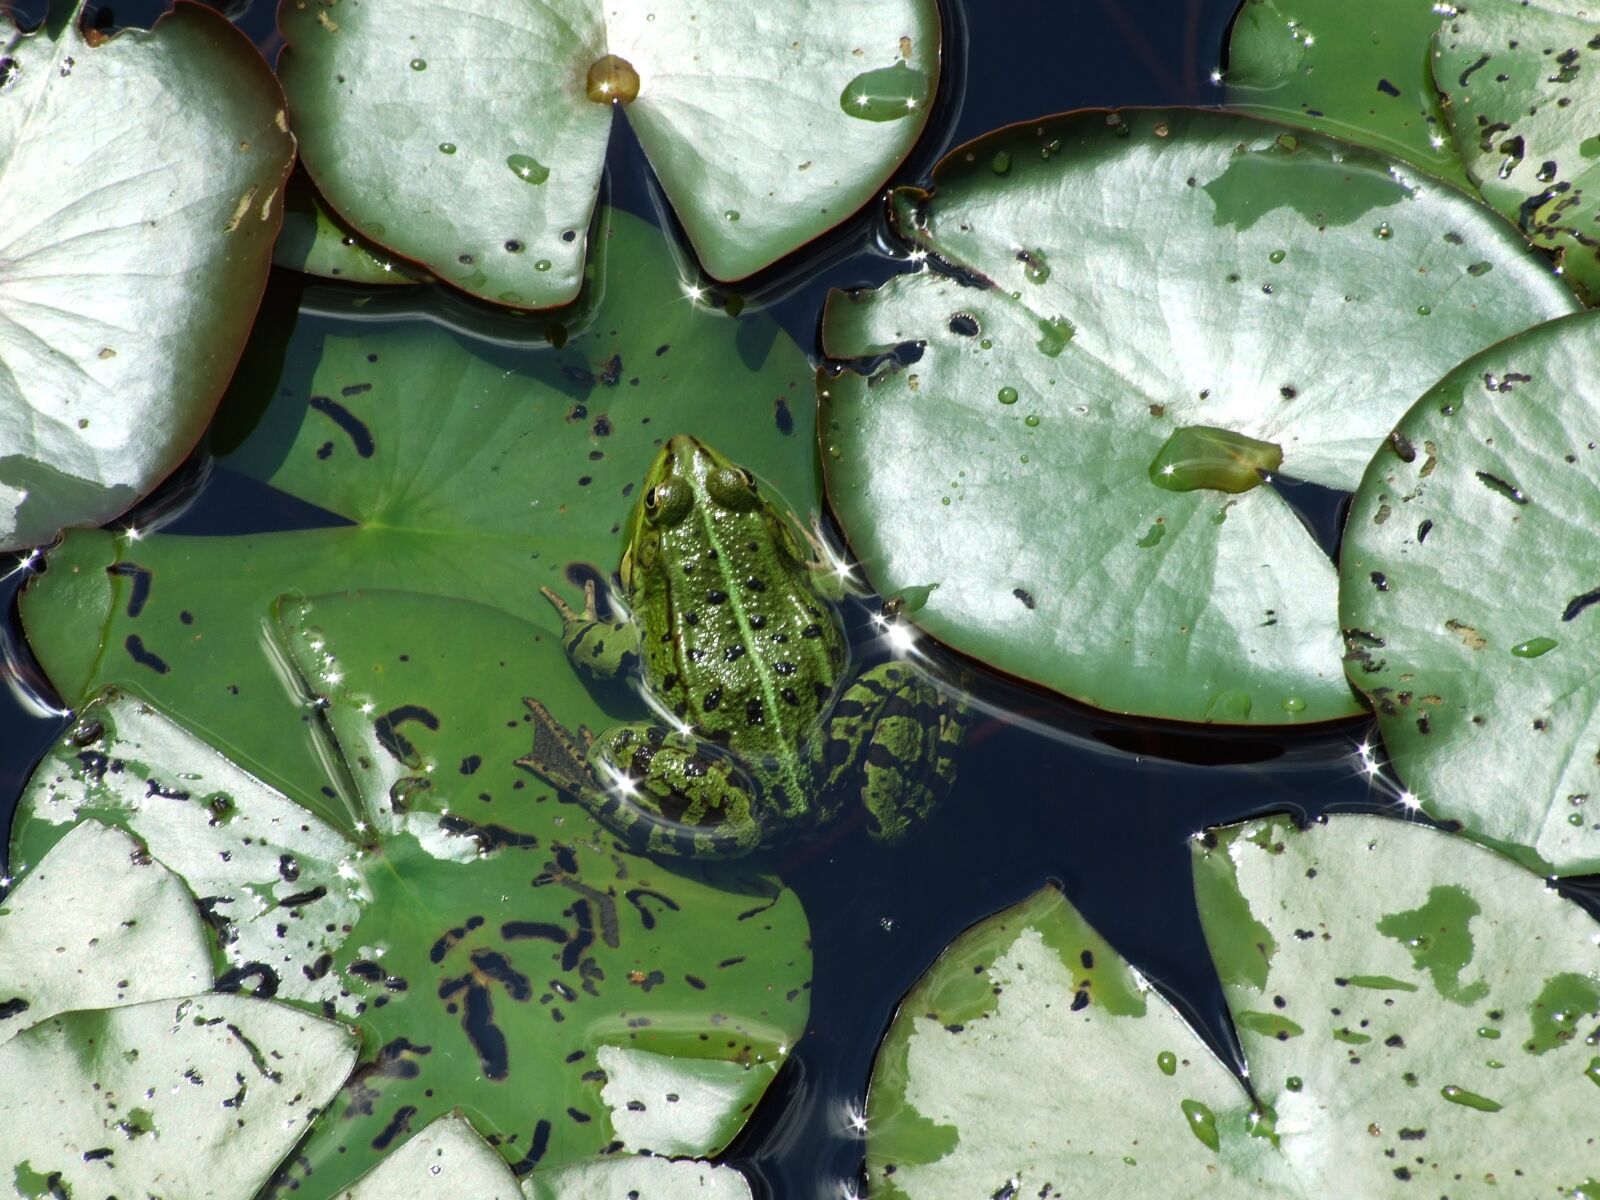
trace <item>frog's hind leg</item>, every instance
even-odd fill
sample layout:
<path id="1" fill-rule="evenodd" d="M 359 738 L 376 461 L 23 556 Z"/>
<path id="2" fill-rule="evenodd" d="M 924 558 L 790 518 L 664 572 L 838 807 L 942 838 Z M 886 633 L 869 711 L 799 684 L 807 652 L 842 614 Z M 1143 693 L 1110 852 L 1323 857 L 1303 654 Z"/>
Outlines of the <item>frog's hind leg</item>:
<path id="1" fill-rule="evenodd" d="M 710 753 L 703 742 L 644 722 L 613 727 L 596 739 L 581 727 L 576 736 L 555 719 L 539 700 L 524 699 L 533 718 L 534 744 L 528 755 L 516 761 L 580 803 L 609 828 L 645 852 L 682 857 L 729 858 L 748 855 L 761 840 L 753 784 L 728 759 Z"/>
<path id="2" fill-rule="evenodd" d="M 618 726 L 604 732 L 589 750 L 588 763 L 602 798 L 590 806 L 600 819 L 643 851 L 676 857 L 731 858 L 748 855 L 762 840 L 755 785 L 731 760 L 714 753 L 704 741 L 645 722 Z"/>
<path id="3" fill-rule="evenodd" d="M 952 791 L 956 774 L 955 754 L 965 733 L 969 713 L 965 705 L 942 694 L 908 665 L 888 662 L 866 671 L 843 693 L 832 712 L 821 750 L 824 793 L 839 797 L 857 789 L 866 812 L 868 831 L 875 839 L 892 843 L 902 838 Z"/>

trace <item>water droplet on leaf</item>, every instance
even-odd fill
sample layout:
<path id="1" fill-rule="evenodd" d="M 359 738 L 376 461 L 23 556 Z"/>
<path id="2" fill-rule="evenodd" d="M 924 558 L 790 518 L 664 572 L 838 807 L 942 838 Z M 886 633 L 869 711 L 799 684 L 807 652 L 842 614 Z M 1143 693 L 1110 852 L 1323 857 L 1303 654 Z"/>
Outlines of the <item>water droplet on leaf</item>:
<path id="1" fill-rule="evenodd" d="M 892 66 L 862 73 L 851 80 L 842 91 L 839 102 L 842 110 L 852 117 L 877 122 L 896 120 L 909 116 L 922 108 L 928 92 L 928 80 L 922 73 L 911 68 L 902 61 Z"/>
<path id="2" fill-rule="evenodd" d="M 511 154 L 506 160 L 507 166 L 518 178 L 536 186 L 542 184 L 549 178 L 550 170 L 531 156 L 523 154 Z"/>

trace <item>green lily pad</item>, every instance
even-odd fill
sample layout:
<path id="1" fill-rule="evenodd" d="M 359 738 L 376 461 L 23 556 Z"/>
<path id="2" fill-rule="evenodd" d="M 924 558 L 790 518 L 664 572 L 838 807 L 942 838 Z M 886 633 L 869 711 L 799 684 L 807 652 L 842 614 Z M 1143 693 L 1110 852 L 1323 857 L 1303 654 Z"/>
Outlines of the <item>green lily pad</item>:
<path id="1" fill-rule="evenodd" d="M 1600 300 L 1600 126 L 1597 114 L 1600 31 L 1594 10 L 1582 0 L 1484 0 L 1456 11 L 1436 34 L 1432 71 L 1437 88 L 1448 97 L 1447 113 L 1468 172 L 1487 202 L 1511 219 L 1537 245 L 1553 250 L 1570 284 L 1591 304 Z"/>
<path id="2" fill-rule="evenodd" d="M 180 880 L 150 858 L 128 836 L 94 822 L 84 822 L 65 836 L 0 906 L 0 1043 L 41 1020 L 75 1009 L 101 1008 L 188 996 L 207 990 L 212 982 L 211 958 L 194 900 Z M 152 961 L 163 964 L 159 973 L 147 969 Z"/>
<path id="3" fill-rule="evenodd" d="M 456 595 L 508 612 L 559 635 L 560 619 L 537 591 L 545 584 L 576 598 L 569 565 L 608 575 L 616 568 L 634 491 L 661 443 L 674 434 L 716 430 L 718 448 L 761 475 L 801 513 L 818 505 L 810 366 L 794 342 L 762 313 L 731 318 L 685 297 L 659 232 L 627 214 L 609 213 L 602 226 L 611 251 L 591 322 L 557 350 L 476 353 L 447 331 L 410 324 L 392 332 L 302 315 L 286 353 L 269 338 L 250 354 L 213 433 L 220 466 L 273 485 L 352 524 L 232 538 L 75 531 L 49 558 L 49 573 L 33 581 L 22 601 L 29 640 L 62 698 L 75 706 L 112 683 L 151 700 L 226 750 L 240 765 L 338 823 L 339 809 L 322 803 L 323 767 L 305 743 L 285 743 L 264 716 L 282 709 L 283 693 L 272 664 L 259 650 L 258 622 L 272 600 L 288 590 L 310 595 L 362 586 Z M 471 629 L 449 631 L 467 654 L 479 645 Z"/>
<path id="4" fill-rule="evenodd" d="M 1174 110 L 1073 114 L 984 137 L 941 163 L 933 196 L 904 189 L 894 199 L 901 230 L 944 267 L 896 277 L 875 291 L 832 295 L 823 323 L 825 350 L 847 366 L 820 374 L 823 461 L 830 500 L 870 578 L 930 634 L 985 663 L 1106 709 L 1191 721 L 1270 723 L 1327 720 L 1358 711 L 1340 670 L 1334 568 L 1275 489 L 1252 485 L 1280 461 L 1284 476 L 1351 490 L 1378 444 L 1416 396 L 1464 356 L 1575 303 L 1505 224 L 1459 193 L 1363 150 L 1236 115 Z"/>
<path id="5" fill-rule="evenodd" d="M 1214 831 L 1195 842 L 1196 898 L 1247 1062 L 1252 1097 L 1158 994 L 1051 888 L 955 941 L 904 1002 L 877 1061 L 867 1110 L 869 1174 L 875 1199 L 989 1195 L 1239 1196 L 1275 1200 L 1321 1195 L 1498 1196 L 1512 1180 L 1519 1193 L 1582 1198 L 1595 1189 L 1588 1123 L 1600 1108 L 1595 1049 L 1584 1037 L 1600 1015 L 1596 922 L 1534 875 L 1495 853 L 1440 832 L 1383 818 L 1338 816 L 1303 831 L 1278 818 Z"/>
<path id="6" fill-rule="evenodd" d="M 273 250 L 273 263 L 322 277 L 363 284 L 388 286 L 410 284 L 429 278 L 426 273 L 396 258 L 358 234 L 336 216 L 302 173 L 292 174 L 286 187 L 283 227 Z"/>
<path id="7" fill-rule="evenodd" d="M 1434 0 L 1244 0 L 1232 26 L 1228 49 L 1227 104 L 1235 109 L 1339 137 L 1393 156 L 1467 191 L 1471 188 L 1429 71 L 1431 40 L 1444 18 Z"/>
<path id="8" fill-rule="evenodd" d="M 24 35 L 5 13 L 0 17 L 0 551 L 48 542 L 65 525 L 97 525 L 119 515 L 175 468 L 202 435 L 250 330 L 281 216 L 281 188 L 295 154 L 277 84 L 248 39 L 199 5 L 183 6 L 152 31 L 89 38 L 79 28 L 82 2 L 55 26 Z"/>
<path id="9" fill-rule="evenodd" d="M 1593 668 L 1600 582 L 1589 547 L 1600 504 L 1590 472 L 1600 440 L 1599 323 L 1584 315 L 1542 325 L 1462 363 L 1410 409 L 1368 469 L 1350 512 L 1342 556 L 1340 603 L 1350 679 L 1372 700 L 1391 760 L 1413 801 L 1440 819 L 1451 819 L 1537 868 L 1566 874 L 1600 870 L 1600 815 L 1600 766 L 1596 762 L 1600 696 Z"/>
<path id="10" fill-rule="evenodd" d="M 324 767 L 323 802 L 348 811 L 336 826 L 248 775 L 161 712 L 119 693 L 95 703 L 36 774 L 20 807 L 11 860 L 25 867 L 84 815 L 128 829 L 191 887 L 218 933 L 226 984 L 354 1021 L 363 1030 L 364 1061 L 278 1177 L 274 1195 L 333 1196 L 429 1121 L 461 1107 L 518 1172 L 584 1161 L 607 1150 L 656 1150 L 669 1130 L 673 1153 L 713 1153 L 735 1134 L 805 1027 L 810 964 L 807 924 L 796 897 L 768 876 L 668 868 L 629 853 L 578 806 L 564 802 L 514 761 L 532 746 L 524 695 L 538 695 L 564 723 L 596 725 L 605 715 L 575 680 L 557 640 L 501 612 L 451 598 L 372 592 L 283 603 L 263 627 L 267 652 L 306 704 L 266 723 L 280 741 L 309 740 Z M 639 1102 L 685 1113 L 680 1125 L 634 1110 Z"/>
<path id="11" fill-rule="evenodd" d="M 940 69 L 940 24 L 934 0 L 872 0 L 843 7 L 820 0 L 789 0 L 778 7 L 696 3 L 604 6 L 597 0 L 556 0 L 539 4 L 478 0 L 448 13 L 416 0 L 382 6 L 289 4 L 279 13 L 287 48 L 279 64 L 305 164 L 334 209 L 363 234 L 475 296 L 518 307 L 539 308 L 566 303 L 579 291 L 590 223 L 616 104 L 622 105 L 702 263 L 719 280 L 743 279 L 848 218 L 870 200 L 910 151 L 926 122 Z"/>

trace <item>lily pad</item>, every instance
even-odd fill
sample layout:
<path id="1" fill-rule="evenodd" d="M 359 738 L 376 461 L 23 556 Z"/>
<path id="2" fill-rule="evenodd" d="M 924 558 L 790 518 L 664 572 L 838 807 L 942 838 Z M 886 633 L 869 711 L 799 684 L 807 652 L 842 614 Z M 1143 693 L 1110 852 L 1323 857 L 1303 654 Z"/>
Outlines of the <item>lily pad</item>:
<path id="1" fill-rule="evenodd" d="M 340 1200 L 450 1200 L 468 1195 L 476 1200 L 522 1200 L 523 1192 L 504 1158 L 477 1134 L 463 1115 L 452 1113 L 435 1120 L 393 1152 L 349 1190 L 341 1193 Z"/>
<path id="2" fill-rule="evenodd" d="M 818 505 L 810 366 L 794 342 L 762 313 L 733 318 L 686 298 L 658 231 L 627 214 L 609 213 L 602 226 L 610 246 L 602 297 L 586 328 L 572 333 L 561 350 L 515 351 L 466 344 L 446 331 L 412 324 L 373 334 L 370 325 L 301 316 L 286 354 L 268 338 L 252 354 L 213 431 L 219 467 L 266 483 L 323 512 L 326 528 L 226 537 L 104 532 L 71 533 L 21 600 L 29 639 L 61 697 L 75 706 L 112 683 L 153 701 L 229 752 L 241 766 L 337 822 L 340 813 L 321 799 L 324 771 L 305 743 L 286 744 L 267 717 L 285 704 L 277 674 L 259 648 L 258 622 L 272 600 L 288 590 L 311 595 L 361 586 L 464 596 L 560 634 L 560 618 L 537 592 L 543 584 L 576 598 L 571 569 L 608 577 L 620 559 L 622 526 L 635 501 L 634 491 L 661 443 L 674 434 L 715 430 L 718 448 L 760 475 L 802 513 Z M 472 629 L 443 634 L 465 656 L 481 645 Z M 316 364 L 310 374 L 279 374 L 283 362 Z"/>
<path id="3" fill-rule="evenodd" d="M 1127 1196 L 1294 1198 L 1328 1194 L 1494 1196 L 1510 1181 L 1528 1195 L 1590 1196 L 1593 1156 L 1586 1128 L 1600 1106 L 1593 1046 L 1584 1037 L 1600 1014 L 1600 952 L 1595 922 L 1538 878 L 1494 852 L 1436 831 L 1382 818 L 1339 816 L 1302 831 L 1280 818 L 1213 831 L 1195 842 L 1196 899 L 1245 1055 L 1253 1098 L 1138 972 L 1118 957 L 1053 888 L 994 918 L 954 942 L 904 1002 L 879 1057 L 868 1102 L 868 1161 L 873 1197 L 1104 1194 Z"/>
<path id="4" fill-rule="evenodd" d="M 179 998 L 207 990 L 212 982 L 211 957 L 194 899 L 179 879 L 155 862 L 128 836 L 92 821 L 79 825 L 64 837 L 0 906 L 0 1044 L 38 1021 L 75 1009 L 105 1008 L 151 1000 Z M 161 963 L 161 971 L 149 970 L 150 963 Z"/>
<path id="5" fill-rule="evenodd" d="M 475 1132 L 464 1115 L 452 1114 L 435 1120 L 344 1194 L 340 1200 L 451 1200 L 466 1195 L 478 1200 L 632 1200 L 749 1200 L 750 1192 L 741 1175 L 733 1169 L 701 1163 L 631 1155 L 533 1172 L 521 1187 L 502 1157 Z"/>
<path id="6" fill-rule="evenodd" d="M 930 634 L 992 666 L 1107 709 L 1182 720 L 1252 723 L 1328 720 L 1358 711 L 1339 666 L 1334 567 L 1277 490 L 1259 485 L 1265 472 L 1351 490 L 1378 444 L 1415 397 L 1463 357 L 1537 321 L 1573 310 L 1573 298 L 1505 224 L 1456 191 L 1366 151 L 1252 119 L 1198 110 L 1075 113 L 984 137 L 941 163 L 932 196 L 907 188 L 894 196 L 900 229 L 940 268 L 896 277 L 875 291 L 832 295 L 824 320 L 825 351 L 844 366 L 822 372 L 820 430 L 829 497 L 870 579 Z"/>
<path id="7" fill-rule="evenodd" d="M 736 1169 L 696 1161 L 636 1157 L 581 1164 L 532 1174 L 523 1188 L 529 1200 L 749 1200 L 751 1193 L 748 1183 Z"/>
<path id="8" fill-rule="evenodd" d="M 867 0 L 846 6 L 814 0 L 766 6 L 695 1 L 670 4 L 477 0 L 444 13 L 418 0 L 381 6 L 286 3 L 279 15 L 287 47 L 279 65 L 306 166 L 333 208 L 362 233 L 474 295 L 516 307 L 539 308 L 569 302 L 577 293 L 615 105 L 622 105 L 705 269 L 723 281 L 744 278 L 843 221 L 865 205 L 910 151 L 927 120 L 940 69 L 940 22 L 935 0 Z"/>
<path id="9" fill-rule="evenodd" d="M 0 1099 L 0 1166 L 22 1196 L 52 1197 L 103 1194 L 112 1186 L 127 1194 L 219 1198 L 252 1198 L 346 1075 L 356 1057 L 357 1042 L 343 1026 L 276 1003 L 242 996 L 199 995 L 180 1000 L 161 1000 L 108 1009 L 86 1009 L 49 1017 L 0 1046 L 0 1068 L 9 1085 Z"/>
<path id="10" fill-rule="evenodd" d="M 1600 95 L 1600 32 L 1594 9 L 1584 0 L 1481 0 L 1454 12 L 1436 35 L 1432 69 L 1436 85 L 1448 98 L 1447 114 L 1467 170 L 1486 200 L 1518 225 L 1535 244 L 1553 250 L 1569 282 L 1593 305 L 1600 297 L 1600 117 L 1595 114 Z"/>
<path id="11" fill-rule="evenodd" d="M 357 1022 L 363 1033 L 364 1061 L 277 1179 L 275 1193 L 332 1196 L 434 1118 L 461 1107 L 518 1172 L 584 1161 L 605 1151 L 657 1149 L 662 1128 L 677 1130 L 674 1153 L 714 1153 L 736 1132 L 805 1027 L 810 964 L 806 920 L 794 895 L 768 876 L 673 870 L 627 852 L 578 806 L 565 803 L 514 762 L 532 746 L 524 695 L 538 695 L 564 723 L 596 725 L 605 715 L 576 681 L 557 639 L 496 610 L 450 598 L 371 592 L 282 603 L 262 627 L 268 655 L 306 703 L 261 718 L 278 741 L 308 740 L 325 771 L 319 795 L 345 819 L 329 823 L 252 777 L 157 710 L 118 693 L 93 704 L 29 784 L 14 833 L 13 862 L 26 866 L 84 815 L 126 828 L 187 882 L 218 932 L 227 985 Z M 685 1112 L 684 1125 L 643 1125 L 639 1102 Z M 629 1085 L 644 1073 L 659 1092 Z"/>
<path id="12" fill-rule="evenodd" d="M 102 1193 L 251 1198 L 344 1079 L 356 1057 L 357 1041 L 339 1025 L 261 999 L 198 994 L 213 986 L 210 950 L 194 899 L 179 879 L 125 834 L 88 820 L 59 840 L 0 907 L 0 1066 L 8 1085 L 0 1101 L 0 1172 L 23 1197 L 55 1197 Z"/>
<path id="13" fill-rule="evenodd" d="M 256 51 L 226 20 L 198 5 L 182 6 L 153 30 L 89 37 L 80 30 L 81 2 L 61 21 L 26 35 L 0 12 L 0 550 L 48 542 L 64 525 L 97 525 L 118 515 L 174 469 L 202 435 L 250 331 L 281 217 L 281 188 L 294 156 L 278 85 Z"/>
<path id="14" fill-rule="evenodd" d="M 388 286 L 410 284 L 427 278 L 426 273 L 395 257 L 360 236 L 334 214 L 302 173 L 291 175 L 286 188 L 283 226 L 273 252 L 273 263 L 322 277 L 361 284 Z"/>
<path id="15" fill-rule="evenodd" d="M 1369 468 L 1351 509 L 1343 551 L 1340 600 L 1350 678 L 1372 700 L 1391 761 L 1415 802 L 1439 819 L 1451 819 L 1537 868 L 1568 874 L 1600 869 L 1600 771 L 1595 752 L 1600 733 L 1600 688 L 1594 673 L 1600 581 L 1590 550 L 1591 532 L 1600 520 L 1595 444 L 1600 443 L 1600 322 L 1584 314 L 1535 328 L 1460 365 L 1411 408 Z"/>
<path id="16" fill-rule="evenodd" d="M 1436 0 L 1244 0 L 1232 26 L 1227 55 L 1227 104 L 1236 109 L 1342 138 L 1393 156 L 1467 191 L 1471 188 L 1429 71 L 1432 38 L 1444 19 Z"/>

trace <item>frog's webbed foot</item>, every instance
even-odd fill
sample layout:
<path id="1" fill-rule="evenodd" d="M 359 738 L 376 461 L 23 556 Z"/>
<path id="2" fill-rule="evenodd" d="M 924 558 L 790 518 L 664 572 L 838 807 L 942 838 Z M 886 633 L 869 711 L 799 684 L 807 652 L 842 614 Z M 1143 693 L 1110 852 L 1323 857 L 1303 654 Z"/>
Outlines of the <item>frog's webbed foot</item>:
<path id="1" fill-rule="evenodd" d="M 595 784 L 587 763 L 588 751 L 594 740 L 593 735 L 582 725 L 575 734 L 559 722 L 540 701 L 525 696 L 523 702 L 532 715 L 533 746 L 527 755 L 516 760 L 516 764 L 535 773 L 558 789 L 580 799 L 584 791 L 595 789 Z"/>
<path id="2" fill-rule="evenodd" d="M 809 556 L 799 556 L 809 573 L 813 586 L 828 599 L 838 603 L 848 596 L 866 595 L 866 589 L 849 561 L 835 551 L 822 532 L 818 517 L 813 516 L 809 525 L 800 526 L 797 519 L 793 525 L 809 550 Z"/>
<path id="3" fill-rule="evenodd" d="M 629 620 L 602 621 L 598 614 L 596 588 L 593 580 L 586 580 L 584 590 L 584 605 L 581 611 L 575 610 L 554 590 L 546 586 L 540 588 L 541 594 L 550 602 L 563 620 L 562 643 L 570 661 L 580 670 L 600 679 L 611 679 L 633 668 L 639 657 L 639 635 L 637 627 Z"/>
<path id="4" fill-rule="evenodd" d="M 837 701 L 821 746 L 823 789 L 833 795 L 857 791 L 865 808 L 869 832 L 877 841 L 896 842 L 949 795 L 956 778 L 955 754 L 966 732 L 968 707 L 944 694 L 904 663 L 886 663 L 863 673 Z"/>

